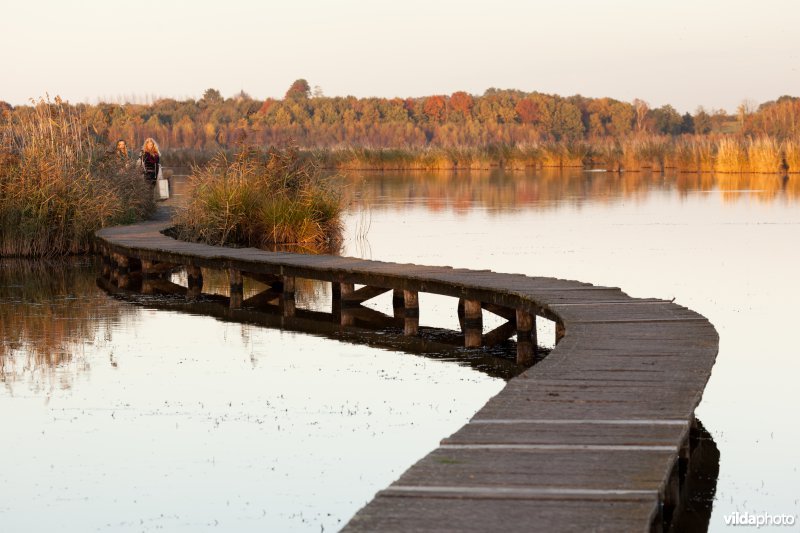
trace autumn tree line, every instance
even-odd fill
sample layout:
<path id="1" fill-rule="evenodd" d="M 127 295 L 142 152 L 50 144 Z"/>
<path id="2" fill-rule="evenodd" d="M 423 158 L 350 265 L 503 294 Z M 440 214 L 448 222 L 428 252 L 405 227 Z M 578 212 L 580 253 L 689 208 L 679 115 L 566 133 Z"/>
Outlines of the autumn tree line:
<path id="1" fill-rule="evenodd" d="M 767 161 L 764 171 L 800 170 L 800 155 L 794 153 L 800 134 L 800 97 L 784 96 L 757 106 L 743 103 L 734 115 L 718 110 L 697 109 L 694 113 L 679 114 L 670 104 L 653 108 L 641 100 L 626 102 L 610 98 L 564 97 L 558 95 L 491 88 L 479 96 L 463 92 L 414 98 L 385 98 L 325 97 L 318 89 L 313 91 L 306 80 L 296 80 L 281 99 L 256 100 L 243 92 L 226 99 L 215 89 L 207 89 L 199 100 L 160 99 L 149 104 L 76 104 L 96 135 L 111 144 L 115 139 L 126 139 L 130 145 L 138 145 L 145 137 L 154 137 L 166 151 L 204 153 L 231 150 L 242 143 L 263 146 L 291 144 L 307 149 L 324 149 L 332 166 L 349 167 L 401 168 L 405 166 L 473 168 L 500 163 L 508 166 L 600 164 L 613 169 L 678 165 L 678 158 L 688 167 L 714 167 L 721 149 L 729 171 L 760 170 L 750 156 L 765 148 L 769 153 L 756 157 Z M 0 101 L 1 120 L 31 112 L 32 106 L 13 107 Z"/>

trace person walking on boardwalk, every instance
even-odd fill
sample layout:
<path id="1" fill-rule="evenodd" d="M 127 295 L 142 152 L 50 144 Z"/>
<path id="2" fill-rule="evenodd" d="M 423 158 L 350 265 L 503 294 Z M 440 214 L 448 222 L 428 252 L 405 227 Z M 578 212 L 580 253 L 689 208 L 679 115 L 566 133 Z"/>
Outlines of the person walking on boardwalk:
<path id="1" fill-rule="evenodd" d="M 139 158 L 139 165 L 141 170 L 149 184 L 154 188 L 158 177 L 161 171 L 160 156 L 160 152 L 158 146 L 153 138 L 147 138 L 144 142 Z"/>

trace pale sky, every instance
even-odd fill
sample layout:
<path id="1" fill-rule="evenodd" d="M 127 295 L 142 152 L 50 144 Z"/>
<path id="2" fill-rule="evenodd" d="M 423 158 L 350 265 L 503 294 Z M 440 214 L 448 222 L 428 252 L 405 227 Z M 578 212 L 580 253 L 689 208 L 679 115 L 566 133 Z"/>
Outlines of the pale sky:
<path id="1" fill-rule="evenodd" d="M 0 7 L 0 99 L 17 105 L 48 93 L 75 102 L 118 101 L 133 97 L 199 98 L 206 88 L 217 88 L 226 98 L 243 89 L 255 98 L 282 97 L 293 80 L 303 78 L 329 96 L 421 96 L 465 91 L 480 95 L 489 87 L 595 97 L 608 96 L 627 101 L 639 97 L 654 106 L 670 103 L 682 113 L 700 106 L 733 110 L 745 100 L 760 103 L 787 94 L 800 96 L 800 3 L 796 0 L 672 0 L 668 1 L 630 0 L 495 0 L 491 1 L 413 0 L 386 2 L 375 0 L 289 0 L 278 2 L 249 0 L 97 1 L 2 0 Z"/>

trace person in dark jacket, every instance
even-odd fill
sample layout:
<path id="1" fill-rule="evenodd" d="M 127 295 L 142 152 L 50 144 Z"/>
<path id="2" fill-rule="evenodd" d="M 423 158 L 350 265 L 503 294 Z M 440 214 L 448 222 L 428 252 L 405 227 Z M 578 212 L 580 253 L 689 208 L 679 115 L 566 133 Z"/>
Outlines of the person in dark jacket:
<path id="1" fill-rule="evenodd" d="M 139 165 L 141 170 L 149 184 L 154 188 L 160 171 L 160 152 L 158 146 L 153 138 L 147 138 L 144 142 L 139 160 Z"/>

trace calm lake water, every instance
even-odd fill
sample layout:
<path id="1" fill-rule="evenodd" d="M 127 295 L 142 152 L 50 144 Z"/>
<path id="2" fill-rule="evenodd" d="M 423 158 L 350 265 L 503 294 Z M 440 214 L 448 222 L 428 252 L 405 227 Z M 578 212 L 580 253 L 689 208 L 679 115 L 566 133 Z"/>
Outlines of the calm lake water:
<path id="1" fill-rule="evenodd" d="M 338 529 L 373 495 L 469 419 L 505 382 L 446 354 L 428 357 L 315 335 L 271 329 L 113 299 L 96 287 L 97 262 L 86 259 L 46 265 L 0 261 L 0 416 L 5 423 L 0 458 L 0 526 L 1 531 L 201 531 L 209 529 L 244 531 L 330 531 Z M 463 267 L 567 278 L 620 287 L 633 296 L 672 299 L 707 316 L 720 332 L 720 354 L 697 414 L 714 439 L 722 457 L 709 529 L 721 531 L 730 512 L 800 514 L 799 429 L 791 413 L 800 402 L 797 380 L 800 363 L 793 330 L 799 298 L 800 176 L 719 176 L 593 173 L 579 171 L 519 173 L 368 174 L 348 177 L 345 255 L 383 260 Z M 453 299 L 421 295 L 421 325 L 457 329 Z M 323 309 L 330 299 L 325 285 L 308 283 L 299 306 Z M 544 322 L 539 339 L 552 345 L 552 332 Z M 224 292 L 224 279 L 206 281 Z M 179 202 L 182 182 L 176 179 L 174 191 Z M 392 304 L 378 299 L 376 309 Z"/>

